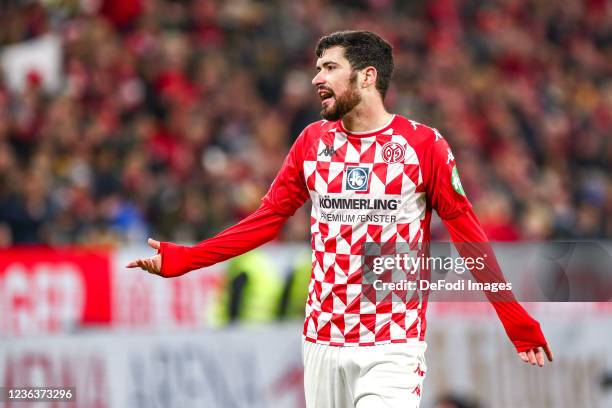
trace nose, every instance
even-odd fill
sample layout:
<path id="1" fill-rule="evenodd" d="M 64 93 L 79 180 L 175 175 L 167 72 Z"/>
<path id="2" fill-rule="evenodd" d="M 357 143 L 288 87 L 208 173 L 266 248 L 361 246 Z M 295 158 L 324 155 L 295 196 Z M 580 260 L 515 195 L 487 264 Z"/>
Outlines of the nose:
<path id="1" fill-rule="evenodd" d="M 314 77 L 311 82 L 314 86 L 317 86 L 324 83 L 322 72 L 324 71 L 319 71 Z"/>

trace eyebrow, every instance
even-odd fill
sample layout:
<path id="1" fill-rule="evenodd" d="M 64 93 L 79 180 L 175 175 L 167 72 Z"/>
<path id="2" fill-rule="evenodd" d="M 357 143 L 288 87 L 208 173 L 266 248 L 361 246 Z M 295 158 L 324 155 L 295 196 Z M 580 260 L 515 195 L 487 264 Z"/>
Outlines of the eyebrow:
<path id="1" fill-rule="evenodd" d="M 336 62 L 332 61 L 326 61 L 321 64 L 316 66 L 317 71 L 318 70 L 322 70 L 320 69 L 323 68 L 328 67 L 332 65 L 336 65 L 338 66 L 340 65 Z"/>

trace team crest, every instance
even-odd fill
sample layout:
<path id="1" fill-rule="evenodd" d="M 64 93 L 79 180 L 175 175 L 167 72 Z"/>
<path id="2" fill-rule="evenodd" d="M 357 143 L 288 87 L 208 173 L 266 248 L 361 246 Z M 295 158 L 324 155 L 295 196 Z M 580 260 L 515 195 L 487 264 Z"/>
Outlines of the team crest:
<path id="1" fill-rule="evenodd" d="M 369 168 L 365 167 L 361 167 L 349 166 L 347 169 L 347 173 L 345 185 L 345 189 L 348 191 L 368 191 Z"/>
<path id="2" fill-rule="evenodd" d="M 388 142 L 383 145 L 382 150 L 382 157 L 385 162 L 389 164 L 403 162 L 405 158 L 405 147 L 397 142 Z"/>

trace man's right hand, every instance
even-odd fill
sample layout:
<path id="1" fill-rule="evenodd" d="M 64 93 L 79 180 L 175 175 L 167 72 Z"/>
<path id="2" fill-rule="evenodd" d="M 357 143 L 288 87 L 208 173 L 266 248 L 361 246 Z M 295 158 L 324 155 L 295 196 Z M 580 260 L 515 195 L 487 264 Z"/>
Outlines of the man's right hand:
<path id="1" fill-rule="evenodd" d="M 131 268 L 139 267 L 144 270 L 152 274 L 160 275 L 162 262 L 161 254 L 157 254 L 149 258 L 143 258 L 130 262 L 126 267 Z M 147 242 L 149 246 L 156 250 L 160 250 L 160 242 L 149 238 Z"/>

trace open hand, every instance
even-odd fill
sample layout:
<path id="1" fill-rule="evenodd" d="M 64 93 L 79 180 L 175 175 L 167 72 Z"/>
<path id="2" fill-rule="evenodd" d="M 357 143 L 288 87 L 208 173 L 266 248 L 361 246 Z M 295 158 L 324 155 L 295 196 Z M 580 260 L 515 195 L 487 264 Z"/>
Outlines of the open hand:
<path id="1" fill-rule="evenodd" d="M 160 275 L 161 271 L 162 259 L 160 254 L 157 254 L 149 258 L 143 258 L 130 262 L 126 267 L 131 268 L 139 267 L 144 270 L 152 274 Z M 147 242 L 149 246 L 156 250 L 160 250 L 160 242 L 149 238 Z"/>
<path id="2" fill-rule="evenodd" d="M 532 365 L 544 366 L 545 361 L 544 358 L 545 353 L 549 362 L 553 362 L 553 354 L 550 347 L 547 343 L 544 347 L 538 347 L 531 349 L 527 351 L 518 353 L 519 356 L 523 361 Z"/>

